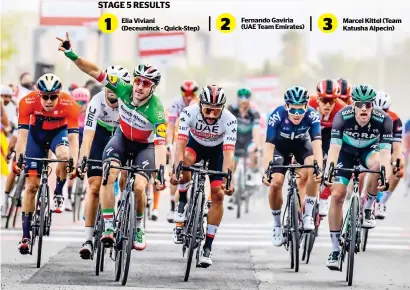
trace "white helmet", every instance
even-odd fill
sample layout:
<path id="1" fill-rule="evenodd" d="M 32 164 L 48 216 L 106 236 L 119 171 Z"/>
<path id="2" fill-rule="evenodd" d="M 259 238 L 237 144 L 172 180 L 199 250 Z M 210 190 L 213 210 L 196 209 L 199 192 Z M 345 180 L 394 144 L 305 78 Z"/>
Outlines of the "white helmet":
<path id="1" fill-rule="evenodd" d="M 105 73 L 107 73 L 110 75 L 116 76 L 122 79 L 125 82 L 130 84 L 131 76 L 128 70 L 122 67 L 117 65 L 112 65 L 114 66 L 109 66 L 105 71 Z"/>
<path id="2" fill-rule="evenodd" d="M 62 87 L 62 83 L 59 77 L 52 73 L 47 73 L 45 74 L 39 78 L 36 84 L 37 88 L 38 89 L 40 93 L 44 93 L 48 94 L 53 93 L 58 93 L 61 91 Z"/>
<path id="3" fill-rule="evenodd" d="M 134 77 L 142 77 L 150 80 L 156 85 L 158 85 L 161 79 L 161 75 L 160 71 L 153 66 L 149 64 L 140 64 L 135 67 L 133 74 Z"/>
<path id="4" fill-rule="evenodd" d="M 374 106 L 381 109 L 385 111 L 388 110 L 391 104 L 391 99 L 389 95 L 385 92 L 377 92 L 376 96 L 373 102 Z"/>
<path id="5" fill-rule="evenodd" d="M 13 91 L 10 87 L 5 85 L 1 85 L 0 88 L 0 95 L 5 95 L 12 96 L 14 95 Z"/>
<path id="6" fill-rule="evenodd" d="M 200 92 L 200 104 L 203 105 L 203 104 L 219 106 L 225 105 L 226 101 L 226 96 L 224 91 L 223 88 L 219 87 L 215 85 L 209 85 L 207 86 L 202 88 Z"/>

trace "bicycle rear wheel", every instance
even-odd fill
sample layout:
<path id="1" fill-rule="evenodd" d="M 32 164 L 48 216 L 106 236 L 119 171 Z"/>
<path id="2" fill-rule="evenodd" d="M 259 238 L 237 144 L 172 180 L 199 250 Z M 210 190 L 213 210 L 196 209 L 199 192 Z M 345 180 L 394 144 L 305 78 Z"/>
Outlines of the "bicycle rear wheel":
<path id="1" fill-rule="evenodd" d="M 350 215 L 349 238 L 349 251 L 348 258 L 347 279 L 348 285 L 351 286 L 353 281 L 354 261 L 355 254 L 356 250 L 357 225 L 357 222 L 359 202 L 358 198 L 355 196 L 353 196 L 350 211 Z"/>
<path id="2" fill-rule="evenodd" d="M 194 201 L 191 215 L 189 219 L 190 227 L 191 231 L 188 231 L 188 235 L 190 236 L 188 251 L 187 261 L 185 270 L 185 274 L 184 281 L 187 282 L 189 278 L 191 267 L 193 255 L 195 248 L 197 240 L 197 233 L 200 214 L 201 210 L 200 211 L 200 207 L 202 204 L 202 194 L 197 194 L 197 196 Z M 199 250 L 198 248 L 197 251 Z"/>
<path id="3" fill-rule="evenodd" d="M 39 229 L 39 236 L 38 234 L 39 239 L 38 243 L 37 262 L 37 268 L 40 268 L 41 263 L 42 247 L 44 233 L 45 227 L 45 221 L 46 201 L 47 189 L 47 185 L 43 184 L 39 192 L 40 196 L 39 198 L 40 202 L 40 210 Z"/>
<path id="4" fill-rule="evenodd" d="M 102 253 L 104 249 L 100 240 L 103 232 L 104 230 L 104 223 L 102 217 L 101 211 L 101 207 L 100 204 L 97 212 L 96 223 L 95 235 L 96 233 L 94 247 L 97 255 L 96 258 L 96 264 L 95 273 L 98 277 L 101 270 L 101 263 L 103 266 L 104 262 Z"/>
<path id="5" fill-rule="evenodd" d="M 123 268 L 121 280 L 121 284 L 125 285 L 127 281 L 129 271 L 131 255 L 133 246 L 133 235 L 135 230 L 135 217 L 136 213 L 135 198 L 134 192 L 130 192 L 128 197 L 128 201 L 126 204 L 125 214 L 125 218 L 123 218 L 122 223 L 121 231 L 123 235 L 122 244 L 123 253 L 122 254 L 122 268 Z"/>
<path id="6" fill-rule="evenodd" d="M 291 228 L 292 238 L 292 249 L 294 262 L 294 266 L 295 272 L 299 272 L 299 253 L 300 243 L 299 228 L 298 207 L 297 194 L 295 190 L 294 193 L 291 197 L 291 202 L 292 206 L 291 209 L 291 222 L 292 230 Z"/>
<path id="7" fill-rule="evenodd" d="M 9 209 L 6 221 L 5 228 L 8 229 L 9 227 L 9 222 L 11 218 L 12 214 L 13 216 L 13 228 L 15 227 L 17 215 L 18 215 L 18 210 L 20 206 L 21 208 L 21 194 L 24 187 L 25 178 L 23 172 L 18 178 L 16 182 L 15 189 L 14 193 L 13 194 L 11 205 Z"/>
<path id="8" fill-rule="evenodd" d="M 364 253 L 366 250 L 368 235 L 368 233 L 369 229 L 367 228 L 362 228 L 362 235 L 363 239 L 362 250 Z"/>

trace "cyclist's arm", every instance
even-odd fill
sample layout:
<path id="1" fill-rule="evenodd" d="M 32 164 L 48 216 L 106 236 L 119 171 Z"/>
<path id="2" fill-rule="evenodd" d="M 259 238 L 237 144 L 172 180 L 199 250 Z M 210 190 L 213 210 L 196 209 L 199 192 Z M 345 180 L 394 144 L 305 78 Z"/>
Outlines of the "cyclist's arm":
<path id="1" fill-rule="evenodd" d="M 161 103 L 157 103 L 156 110 L 155 118 L 151 121 L 153 125 L 154 133 L 155 157 L 155 161 L 156 169 L 159 169 L 161 165 L 166 166 L 166 150 L 165 141 L 166 135 L 165 114 L 164 109 Z"/>
<path id="2" fill-rule="evenodd" d="M 19 158 L 20 154 L 22 154 L 24 155 L 26 149 L 27 141 L 29 130 L 26 128 L 19 128 L 18 133 L 16 146 L 15 148 L 17 160 Z"/>
<path id="3" fill-rule="evenodd" d="M 77 164 L 79 152 L 79 130 L 78 119 L 80 108 L 78 104 L 74 102 L 73 102 L 71 107 L 69 111 L 70 111 L 70 113 L 67 117 L 67 125 L 68 133 L 69 149 L 70 157 L 73 158 L 73 163 L 75 167 Z"/>
<path id="4" fill-rule="evenodd" d="M 73 61 L 74 63 L 80 70 L 94 78 L 97 79 L 101 76 L 102 72 L 101 68 L 98 67 L 98 66 L 91 62 L 79 56 L 77 57 L 79 58 Z"/>
<path id="5" fill-rule="evenodd" d="M 387 180 L 390 176 L 392 172 L 391 161 L 391 153 L 393 134 L 393 122 L 391 118 L 391 117 L 386 114 L 382 127 L 380 131 L 380 135 L 381 139 L 379 144 L 380 154 L 380 165 L 385 167 L 386 173 L 386 178 Z"/>
<path id="6" fill-rule="evenodd" d="M 82 159 L 85 155 L 88 159 L 91 148 L 94 137 L 98 119 L 101 114 L 101 106 L 99 98 L 95 96 L 96 97 L 92 98 L 87 107 L 87 111 L 86 112 L 84 128 L 83 139 L 81 146 L 79 157 Z"/>
<path id="7" fill-rule="evenodd" d="M 403 124 L 400 118 L 399 118 L 394 122 L 393 123 L 393 132 L 392 151 L 392 159 L 394 165 L 396 161 L 396 160 L 402 158 L 402 144 L 401 146 Z M 403 166 L 402 162 L 401 161 L 401 166 Z"/>
<path id="8" fill-rule="evenodd" d="M 184 160 L 184 154 L 188 140 L 190 125 L 191 127 L 191 122 L 189 117 L 187 113 L 187 108 L 184 108 L 180 115 L 180 118 L 178 130 L 178 138 L 176 141 L 176 147 L 174 159 L 174 165 L 175 169 L 178 166 L 179 162 Z"/>
<path id="9" fill-rule="evenodd" d="M 252 135 L 253 141 L 255 144 L 257 149 L 261 149 L 261 141 L 260 134 L 261 136 L 260 123 L 260 117 L 259 113 L 255 112 L 255 116 L 253 122 Z"/>
<path id="10" fill-rule="evenodd" d="M 223 155 L 224 157 L 223 162 L 223 166 L 222 168 L 223 172 L 227 172 L 229 168 L 232 172 L 233 171 L 234 161 L 234 156 L 235 146 L 237 138 L 237 122 L 235 117 L 233 114 L 229 113 L 230 118 L 226 121 L 226 128 L 224 137 L 223 148 Z"/>
<path id="11" fill-rule="evenodd" d="M 17 140 L 15 149 L 16 153 L 16 158 L 18 159 L 20 155 L 25 153 L 26 149 L 27 141 L 29 130 L 30 117 L 33 112 L 34 103 L 30 96 L 26 96 L 21 99 L 19 103 L 18 110 L 18 129 Z"/>
<path id="12" fill-rule="evenodd" d="M 266 139 L 263 152 L 264 156 L 264 168 L 267 169 L 269 165 L 270 161 L 272 161 L 274 154 L 275 145 L 275 141 L 277 133 L 277 130 L 282 118 L 280 110 L 280 107 L 276 108 L 269 117 L 267 126 Z"/>
<path id="13" fill-rule="evenodd" d="M 331 163 L 332 162 L 333 162 L 335 167 L 336 167 L 339 155 L 343 142 L 342 138 L 343 136 L 343 129 L 344 123 L 341 111 L 339 111 L 336 115 L 333 121 L 331 134 L 331 138 L 330 145 L 327 158 L 326 171 L 328 170 Z"/>
<path id="14" fill-rule="evenodd" d="M 309 120 L 311 120 L 311 127 L 309 131 L 310 136 L 312 141 L 312 149 L 314 157 L 314 161 L 315 159 L 321 166 L 323 163 L 323 159 L 322 140 L 321 135 L 320 118 L 319 114 L 315 111 L 311 111 L 309 116 Z"/>

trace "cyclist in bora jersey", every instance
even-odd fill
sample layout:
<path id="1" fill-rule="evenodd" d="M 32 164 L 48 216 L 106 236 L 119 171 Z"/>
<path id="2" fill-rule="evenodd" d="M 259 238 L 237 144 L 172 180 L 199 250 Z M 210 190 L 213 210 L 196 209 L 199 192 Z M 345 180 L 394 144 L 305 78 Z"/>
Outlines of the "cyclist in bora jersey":
<path id="1" fill-rule="evenodd" d="M 72 50 L 67 32 L 66 39 L 57 38 L 61 43 L 59 49 L 76 64 L 79 69 L 91 76 L 116 94 L 119 101 L 120 124 L 115 133 L 106 146 L 103 155 L 103 161 L 110 160 L 115 165 L 124 165 L 130 153 L 134 153 L 133 165 L 141 166 L 145 169 L 151 169 L 158 168 L 166 163 L 166 155 L 165 138 L 166 134 L 165 115 L 162 103 L 158 97 L 153 94 L 161 79 L 161 73 L 151 65 L 139 65 L 135 67 L 133 74 L 133 84 L 128 84 L 116 76 L 104 72 L 96 65 L 76 55 Z M 107 185 L 101 187 L 100 196 L 101 205 L 105 228 L 101 241 L 105 247 L 111 247 L 115 244 L 113 219 L 114 215 L 114 184 L 119 173 L 118 169 L 111 169 L 108 180 Z M 135 175 L 134 190 L 136 197 L 136 231 L 134 235 L 133 248 L 137 250 L 145 250 L 146 244 L 142 222 L 146 203 L 145 190 L 151 175 L 140 172 Z M 163 190 L 166 186 L 156 179 L 157 190 Z"/>
<path id="2" fill-rule="evenodd" d="M 168 109 L 168 120 L 166 141 L 167 143 L 167 153 L 171 157 L 170 164 L 174 164 L 172 158 L 175 154 L 175 149 L 176 147 L 172 145 L 176 141 L 178 130 L 175 128 L 178 128 L 180 114 L 185 107 L 189 106 L 192 100 L 197 98 L 199 90 L 198 84 L 193 80 L 185 80 L 181 86 L 181 94 L 172 101 L 171 105 Z M 174 221 L 174 215 L 176 198 L 175 195 L 178 186 L 171 184 L 170 189 L 170 195 L 171 209 L 167 216 L 167 220 L 171 223 L 175 222 Z"/>
<path id="3" fill-rule="evenodd" d="M 353 88 L 352 93 L 353 105 L 347 106 L 338 112 L 333 122 L 332 128 L 331 143 L 328 155 L 326 169 L 327 176 L 330 163 L 333 162 L 339 167 L 348 168 L 352 168 L 358 160 L 362 166 L 371 170 L 379 170 L 380 165 L 384 165 L 386 169 L 386 186 L 378 187 L 379 174 L 369 174 L 367 189 L 368 193 L 367 198 L 363 206 L 364 212 L 362 227 L 367 228 L 374 228 L 376 224 L 375 218 L 372 209 L 378 190 L 388 190 L 388 181 L 391 171 L 391 163 L 392 121 L 391 117 L 380 109 L 373 107 L 373 103 L 376 93 L 370 85 L 359 85 Z M 329 269 L 334 270 L 339 270 L 338 261 L 340 253 L 339 240 L 343 218 L 343 211 L 342 209 L 345 198 L 347 187 L 351 178 L 351 173 L 345 172 L 337 172 L 333 183 L 331 187 L 332 197 L 328 216 L 331 241 L 332 245 L 332 251 L 329 255 L 326 264 Z"/>
<path id="4" fill-rule="evenodd" d="M 402 132 L 403 128 L 401 120 L 397 114 L 390 110 L 391 100 L 390 96 L 385 92 L 377 92 L 374 102 L 374 107 L 381 109 L 385 112 L 389 114 L 392 119 L 393 123 L 393 131 L 392 148 L 391 152 L 392 156 L 393 173 L 390 177 L 389 182 L 389 190 L 379 193 L 381 195 L 377 201 L 376 214 L 376 218 L 383 219 L 386 217 L 386 204 L 392 194 L 396 188 L 400 180 L 403 176 L 403 164 L 401 143 L 402 137 Z M 397 159 L 401 160 L 400 161 L 400 167 L 398 171 L 395 165 Z"/>
<path id="5" fill-rule="evenodd" d="M 310 96 L 309 102 L 309 106 L 315 109 L 320 114 L 320 119 L 322 142 L 322 148 L 324 157 L 327 156 L 330 144 L 332 124 L 337 112 L 347 105 L 340 99 L 340 88 L 338 83 L 330 79 L 326 79 L 319 82 L 316 87 L 316 96 Z M 319 216 L 327 216 L 329 207 L 328 203 L 328 199 L 331 193 L 329 187 L 325 187 L 320 194 L 319 205 Z"/>
<path id="6" fill-rule="evenodd" d="M 293 154 L 298 163 L 304 165 L 313 165 L 315 159 L 319 164 L 323 164 L 322 144 L 321 140 L 320 119 L 319 114 L 312 108 L 308 106 L 309 95 L 307 90 L 299 86 L 295 86 L 287 90 L 284 95 L 285 105 L 280 106 L 273 111 L 270 116 L 268 122 L 267 134 L 264 152 L 264 166 L 267 169 L 271 160 L 274 159 L 274 165 L 288 165 L 291 161 L 289 155 Z M 283 244 L 283 236 L 281 226 L 281 210 L 283 202 L 282 188 L 285 178 L 286 169 L 273 169 L 271 184 L 268 182 L 266 172 L 263 178 L 263 184 L 270 186 L 269 195 L 269 202 L 272 213 L 274 219 L 273 223 L 272 244 L 279 247 Z M 321 178 L 322 174 L 315 176 L 312 169 L 301 169 L 300 172 L 302 182 L 298 183 L 299 190 L 306 190 L 303 223 L 304 229 L 308 231 L 314 230 L 315 227 L 312 215 L 313 208 L 316 201 L 316 196 Z"/>
<path id="7" fill-rule="evenodd" d="M 79 155 L 82 161 L 83 157 L 98 160 L 102 159 L 104 149 L 117 128 L 119 124 L 119 120 L 118 99 L 114 92 L 107 88 L 105 88 L 91 99 L 86 112 L 83 141 Z M 99 193 L 102 180 L 102 164 L 94 163 L 89 163 L 84 170 L 87 172 L 88 184 L 87 201 L 85 207 L 85 241 L 80 250 L 80 256 L 84 259 L 90 259 L 93 251 L 93 246 L 92 241 L 94 233 L 94 223 L 99 201 Z M 127 69 L 117 65 L 106 68 L 105 73 L 117 77 L 126 83 L 130 83 L 131 77 Z"/>
<path id="8" fill-rule="evenodd" d="M 86 111 L 87 110 L 87 106 L 90 100 L 90 93 L 88 89 L 84 88 L 77 88 L 73 90 L 72 89 L 71 95 L 80 107 L 79 118 L 78 122 L 79 124 L 79 146 L 80 148 L 82 144 L 84 127 Z M 66 211 L 72 211 L 72 201 L 71 197 L 72 193 L 72 188 L 74 181 L 74 180 L 69 179 L 67 189 L 68 193 L 68 197 L 64 205 Z"/>
<path id="9" fill-rule="evenodd" d="M 49 149 L 53 152 L 58 159 L 66 160 L 72 157 L 75 165 L 78 157 L 78 120 L 79 108 L 74 99 L 69 95 L 61 91 L 62 85 L 60 78 L 53 74 L 47 73 L 40 77 L 37 82 L 37 91 L 31 92 L 20 100 L 19 107 L 18 128 L 19 128 L 16 147 L 16 157 L 25 152 L 26 157 L 39 158 L 47 158 Z M 35 197 L 40 183 L 41 163 L 34 161 L 28 161 L 24 167 L 26 176 L 25 191 L 23 196 L 22 221 L 23 237 L 19 244 L 19 250 L 21 254 L 29 254 L 30 229 L 31 221 L 35 205 Z M 61 213 L 64 200 L 62 192 L 67 176 L 66 167 L 67 163 L 58 163 L 56 170 L 57 181 L 54 193 L 55 209 L 55 213 Z M 19 174 L 22 168 L 18 168 L 18 164 L 16 163 L 14 171 Z M 73 178 L 75 170 L 68 174 Z"/>
<path id="10" fill-rule="evenodd" d="M 183 109 L 180 118 L 180 122 L 178 130 L 178 139 L 176 145 L 176 151 L 174 159 L 174 170 L 182 160 L 184 165 L 191 165 L 202 160 L 208 161 L 208 169 L 213 170 L 226 172 L 233 169 L 235 144 L 236 140 L 237 124 L 236 118 L 229 111 L 224 108 L 226 101 L 225 91 L 220 87 L 213 85 L 202 88 L 200 95 L 200 99 L 199 104 L 194 104 Z M 207 215 L 207 226 L 205 242 L 200 254 L 199 263 L 205 266 L 212 266 L 212 243 L 223 216 L 223 204 L 224 194 L 232 195 L 234 188 L 233 183 L 228 191 L 220 176 L 210 176 L 212 204 Z M 175 223 L 183 223 L 185 220 L 185 215 L 187 200 L 187 193 L 190 180 L 190 172 L 183 171 L 181 175 L 177 178 L 173 172 L 170 182 L 176 185 L 179 181 L 179 201 L 177 207 L 177 213 L 174 217 Z M 174 229 L 174 243 L 182 243 L 181 228 Z"/>
<path id="11" fill-rule="evenodd" d="M 245 157 L 243 151 L 247 152 L 246 156 L 249 155 L 250 165 L 250 169 L 245 177 L 248 185 L 256 185 L 257 183 L 255 176 L 258 170 L 257 165 L 257 158 L 256 154 L 261 152 L 260 123 L 260 114 L 250 106 L 250 101 L 252 94 L 251 90 L 247 88 L 240 88 L 237 92 L 238 103 L 228 106 L 228 110 L 237 118 L 237 141 L 235 147 L 235 162 L 233 175 L 236 169 L 238 158 Z M 234 209 L 234 199 L 229 197 L 228 209 L 230 210 Z"/>

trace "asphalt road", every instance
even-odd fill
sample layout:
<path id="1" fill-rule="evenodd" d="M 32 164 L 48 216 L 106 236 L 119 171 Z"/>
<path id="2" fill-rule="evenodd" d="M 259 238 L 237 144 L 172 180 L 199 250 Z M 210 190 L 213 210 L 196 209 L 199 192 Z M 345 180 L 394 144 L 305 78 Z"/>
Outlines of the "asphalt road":
<path id="1" fill-rule="evenodd" d="M 330 240 L 326 218 L 322 223 L 319 235 L 308 266 L 301 261 L 300 272 L 296 273 L 290 269 L 289 254 L 285 249 L 272 246 L 270 240 L 272 218 L 266 197 L 262 198 L 254 203 L 250 213 L 240 220 L 235 219 L 234 212 L 226 210 L 222 224 L 216 236 L 213 248 L 213 265 L 206 269 L 192 267 L 190 281 L 183 282 L 185 260 L 182 256 L 181 245 L 174 245 L 171 237 L 172 225 L 168 224 L 165 217 L 168 210 L 169 196 L 164 192 L 160 205 L 160 219 L 155 222 L 150 221 L 147 228 L 147 248 L 141 252 L 133 251 L 130 273 L 126 287 L 140 289 L 346 289 L 345 273 L 333 272 L 327 269 L 325 262 L 330 251 Z M 21 256 L 17 250 L 17 244 L 21 236 L 21 224 L 15 229 L 1 231 L 1 289 L 119 289 L 124 287 L 114 280 L 114 263 L 107 258 L 105 271 L 99 276 L 95 276 L 95 261 L 83 260 L 79 257 L 78 251 L 84 240 L 83 222 L 72 224 L 70 212 L 54 218 L 50 236 L 45 238 L 43 249 L 43 262 L 40 269 L 36 269 L 36 256 Z M 410 289 L 409 265 L 410 255 L 410 224 L 409 211 L 410 197 L 404 195 L 403 183 L 391 199 L 388 208 L 388 217 L 383 221 L 378 221 L 377 227 L 370 232 L 367 251 L 356 256 L 353 289 Z"/>

